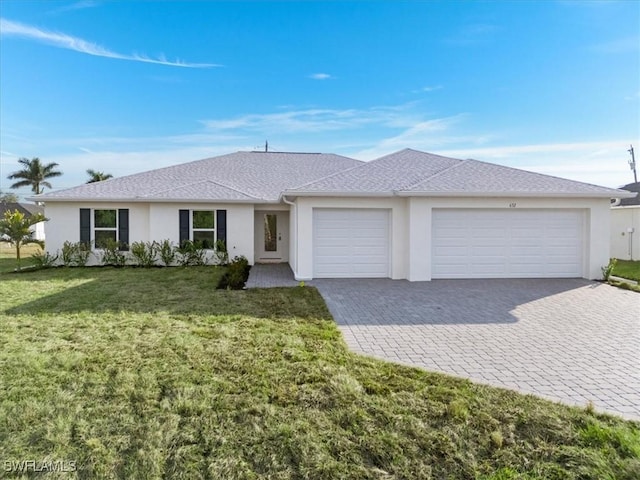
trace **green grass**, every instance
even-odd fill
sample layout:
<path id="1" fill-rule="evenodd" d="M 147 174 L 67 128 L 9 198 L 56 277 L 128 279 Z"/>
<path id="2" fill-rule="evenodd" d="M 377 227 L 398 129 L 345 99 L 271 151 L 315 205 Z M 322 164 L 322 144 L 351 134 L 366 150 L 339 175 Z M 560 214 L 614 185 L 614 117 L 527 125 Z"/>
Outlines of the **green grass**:
<path id="1" fill-rule="evenodd" d="M 624 278 L 634 280 L 640 282 L 640 261 L 624 260 L 618 259 L 614 268 L 612 272 L 613 275 Z"/>
<path id="2" fill-rule="evenodd" d="M 229 291 L 214 290 L 222 271 L 214 266 L 164 269 L 64 268 L 17 274 L 3 273 L 0 279 L 0 462 L 26 460 L 75 461 L 78 471 L 50 478 L 319 479 L 640 479 L 640 424 L 458 379 L 360 356 L 348 351 L 318 292 L 312 288 Z M 0 260 L 0 271 L 8 271 L 7 260 Z M 21 475 L 2 471 L 10 479 Z"/>

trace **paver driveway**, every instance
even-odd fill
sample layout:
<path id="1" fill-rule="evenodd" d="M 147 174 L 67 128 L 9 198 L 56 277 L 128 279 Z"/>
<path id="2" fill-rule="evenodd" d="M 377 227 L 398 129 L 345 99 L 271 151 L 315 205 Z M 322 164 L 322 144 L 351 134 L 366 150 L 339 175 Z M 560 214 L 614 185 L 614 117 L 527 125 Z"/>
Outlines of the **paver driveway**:
<path id="1" fill-rule="evenodd" d="M 469 378 L 481 382 L 522 391 L 566 403 L 584 405 L 591 400 L 598 409 L 640 420 L 640 294 L 619 289 L 600 283 L 577 279 L 459 280 L 439 280 L 415 283 L 382 279 L 321 279 L 313 281 L 325 299 L 349 346 L 355 351 L 386 359 Z"/>

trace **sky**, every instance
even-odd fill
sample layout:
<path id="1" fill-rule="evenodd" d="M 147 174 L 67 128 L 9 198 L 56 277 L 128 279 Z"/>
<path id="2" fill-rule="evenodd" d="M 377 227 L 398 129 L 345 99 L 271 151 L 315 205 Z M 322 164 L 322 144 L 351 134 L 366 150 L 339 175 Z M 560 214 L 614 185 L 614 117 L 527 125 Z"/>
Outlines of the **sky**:
<path id="1" fill-rule="evenodd" d="M 0 190 L 10 192 L 7 175 L 19 169 L 18 157 L 38 157 L 45 163 L 56 162 L 64 175 L 51 180 L 55 190 L 85 183 L 88 168 L 119 176 L 242 150 L 263 149 L 267 140 L 271 151 L 329 152 L 367 161 L 407 147 L 457 158 L 470 158 L 611 187 L 632 182 L 629 147 L 635 146 L 640 171 L 640 1 L 461 1 L 250 1 L 62 1 L 0 0 Z M 31 194 L 28 188 L 14 191 L 23 197 Z"/>

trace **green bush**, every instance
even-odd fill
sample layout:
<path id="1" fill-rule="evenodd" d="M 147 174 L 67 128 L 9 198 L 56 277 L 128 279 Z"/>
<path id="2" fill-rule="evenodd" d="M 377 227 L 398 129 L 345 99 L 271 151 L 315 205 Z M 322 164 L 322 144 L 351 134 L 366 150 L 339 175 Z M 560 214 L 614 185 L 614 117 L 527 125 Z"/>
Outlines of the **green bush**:
<path id="1" fill-rule="evenodd" d="M 123 247 L 120 243 L 114 240 L 110 239 L 103 243 L 102 250 L 102 262 L 105 266 L 109 265 L 118 267 L 122 267 L 126 264 L 127 256 L 122 252 Z"/>
<path id="2" fill-rule="evenodd" d="M 161 242 L 157 244 L 157 249 L 161 260 L 165 266 L 169 266 L 175 262 L 176 258 L 176 247 L 170 240 L 166 239 Z"/>
<path id="3" fill-rule="evenodd" d="M 613 258 L 612 258 L 607 266 L 601 268 L 604 282 L 608 281 L 617 263 L 617 259 Z"/>
<path id="4" fill-rule="evenodd" d="M 54 256 L 48 252 L 43 251 L 33 254 L 31 257 L 35 266 L 38 268 L 49 268 L 55 266 L 58 259 L 60 255 L 57 252 Z"/>
<path id="5" fill-rule="evenodd" d="M 225 289 L 240 290 L 244 288 L 249 275 L 250 267 L 248 260 L 243 256 L 237 256 L 228 264 L 226 273 L 223 276 L 218 286 L 219 289 Z"/>
<path id="6" fill-rule="evenodd" d="M 179 254 L 178 261 L 181 266 L 199 266 L 206 265 L 205 252 L 200 242 L 193 242 L 188 240 L 183 242 L 177 250 Z"/>
<path id="7" fill-rule="evenodd" d="M 229 258 L 227 249 L 226 244 L 223 240 L 217 240 L 215 247 L 215 251 L 216 263 L 219 265 L 227 265 L 229 262 Z"/>
<path id="8" fill-rule="evenodd" d="M 62 261 L 64 266 L 74 266 L 83 267 L 86 265 L 91 254 L 91 248 L 90 244 L 82 242 L 73 242 L 65 241 L 62 248 L 61 255 Z"/>
<path id="9" fill-rule="evenodd" d="M 131 254 L 136 264 L 142 267 L 149 268 L 154 266 L 156 261 L 156 257 L 159 247 L 159 243 L 155 242 L 133 242 L 131 245 Z"/>

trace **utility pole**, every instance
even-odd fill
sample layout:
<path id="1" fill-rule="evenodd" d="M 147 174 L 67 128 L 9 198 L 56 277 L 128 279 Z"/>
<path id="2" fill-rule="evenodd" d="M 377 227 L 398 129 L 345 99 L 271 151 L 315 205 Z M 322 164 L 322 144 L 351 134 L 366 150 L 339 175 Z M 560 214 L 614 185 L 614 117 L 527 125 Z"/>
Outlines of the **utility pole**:
<path id="1" fill-rule="evenodd" d="M 634 153 L 633 145 L 630 145 L 630 149 L 627 151 L 629 152 L 631 156 L 631 160 L 629 162 L 630 167 L 634 174 L 634 183 L 638 183 L 636 168 L 636 164 L 635 160 Z"/>

